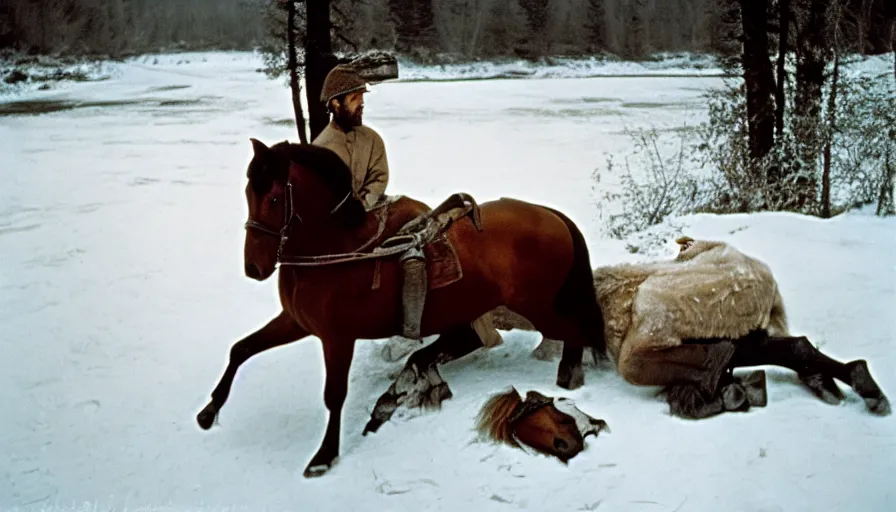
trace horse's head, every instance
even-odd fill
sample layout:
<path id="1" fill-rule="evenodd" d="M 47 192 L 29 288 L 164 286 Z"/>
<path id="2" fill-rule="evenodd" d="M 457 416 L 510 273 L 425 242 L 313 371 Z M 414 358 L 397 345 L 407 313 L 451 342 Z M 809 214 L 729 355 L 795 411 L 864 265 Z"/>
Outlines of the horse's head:
<path id="1" fill-rule="evenodd" d="M 248 166 L 246 193 L 249 217 L 247 222 L 244 255 L 245 272 L 248 277 L 263 281 L 273 274 L 288 238 L 295 238 L 296 232 L 303 227 L 325 231 L 327 226 L 353 226 L 363 221 L 365 213 L 363 206 L 353 195 L 350 170 L 335 153 L 325 148 L 304 144 L 290 144 L 285 141 L 270 147 L 255 139 L 251 139 L 254 155 Z"/>
<path id="2" fill-rule="evenodd" d="M 510 391 L 493 396 L 485 403 L 478 416 L 478 431 L 494 441 L 501 442 L 518 448 L 525 445 L 543 454 L 556 457 L 565 463 L 584 449 L 584 439 L 590 434 L 598 435 L 601 430 L 610 430 L 603 420 L 593 418 L 579 410 L 571 400 L 564 398 L 555 398 L 546 396 L 534 391 L 528 391 L 524 401 L 513 387 Z"/>

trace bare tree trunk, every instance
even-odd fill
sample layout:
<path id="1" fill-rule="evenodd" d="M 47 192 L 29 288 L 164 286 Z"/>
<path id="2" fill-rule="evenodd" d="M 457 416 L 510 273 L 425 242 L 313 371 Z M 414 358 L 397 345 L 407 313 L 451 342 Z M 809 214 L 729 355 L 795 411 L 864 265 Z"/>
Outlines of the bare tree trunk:
<path id="1" fill-rule="evenodd" d="M 894 187 L 896 187 L 896 162 L 894 162 L 895 155 L 892 153 L 893 144 L 890 144 L 885 155 L 885 175 L 882 181 L 876 214 L 879 216 L 896 214 L 896 198 L 894 198 Z M 896 80 L 896 26 L 891 26 L 891 38 L 893 39 L 894 59 L 894 80 Z M 890 126 L 890 140 L 896 140 L 896 127 Z"/>
<path id="2" fill-rule="evenodd" d="M 295 1 L 289 0 L 287 8 L 287 33 L 288 65 L 292 101 L 298 134 L 299 139 L 302 144 L 308 143 L 305 127 L 305 120 L 301 102 L 301 87 L 299 79 L 298 64 L 296 44 L 297 35 L 296 32 L 296 15 Z"/>
<path id="3" fill-rule="evenodd" d="M 797 186 L 791 205 L 803 211 L 812 210 L 816 200 L 817 186 L 817 168 L 818 156 L 822 149 L 819 133 L 825 67 L 830 55 L 830 46 L 825 35 L 828 29 L 827 16 L 830 0 L 802 0 L 805 14 L 797 44 L 797 54 L 795 111 L 797 118 L 795 134 L 799 144 L 799 164 L 795 170 L 797 174 L 795 182 Z"/>
<path id="4" fill-rule="evenodd" d="M 549 0 L 517 0 L 517 2 L 524 12 L 526 17 L 528 32 L 528 58 L 545 56 L 549 43 L 546 31 L 550 9 Z"/>
<path id="5" fill-rule="evenodd" d="M 779 43 L 776 74 L 775 107 L 775 135 L 779 148 L 784 140 L 784 125 L 786 106 L 786 95 L 785 88 L 787 81 L 786 62 L 790 31 L 791 7 L 790 0 L 779 0 Z M 781 205 L 783 196 L 780 185 L 783 173 L 784 162 L 779 161 L 767 169 L 766 181 L 769 198 L 775 205 Z"/>
<path id="6" fill-rule="evenodd" d="M 831 90 L 829 97 L 828 108 L 828 121 L 827 134 L 823 157 L 822 192 L 822 207 L 821 216 L 824 218 L 830 218 L 831 214 L 830 191 L 830 180 L 831 162 L 832 142 L 835 130 L 837 89 L 839 80 L 839 69 L 840 59 L 839 50 L 835 49 L 834 63 Z"/>
<path id="7" fill-rule="evenodd" d="M 396 48 L 399 52 L 410 55 L 426 55 L 429 51 L 438 50 L 438 33 L 436 25 L 432 0 L 388 0 L 389 13 L 395 27 L 396 41 Z"/>
<path id="8" fill-rule="evenodd" d="M 467 52 L 467 55 L 471 57 L 476 54 L 478 44 L 478 40 L 482 23 L 482 20 L 485 14 L 485 9 L 487 4 L 483 3 L 475 13 L 475 22 L 473 26 L 473 30 L 469 40 L 469 44 Z M 465 11 L 465 17 L 466 15 L 466 9 Z"/>
<path id="9" fill-rule="evenodd" d="M 630 58 L 638 58 L 643 57 L 647 50 L 645 32 L 645 19 L 647 15 L 645 6 L 646 0 L 632 0 L 623 3 L 624 27 L 623 45 L 626 56 Z"/>
<path id="10" fill-rule="evenodd" d="M 781 0 L 779 5 L 780 17 L 779 49 L 777 63 L 777 80 L 776 97 L 775 101 L 776 105 L 776 135 L 779 140 L 783 134 L 786 98 L 785 93 L 786 72 L 785 68 L 786 60 L 786 55 L 788 51 L 788 43 L 790 19 L 790 0 Z"/>
<path id="11" fill-rule="evenodd" d="M 891 215 L 895 213 L 894 208 L 894 186 L 896 186 L 896 165 L 894 165 L 892 152 L 888 149 L 885 158 L 885 174 L 881 186 L 876 213 L 878 216 Z"/>
<path id="12" fill-rule="evenodd" d="M 767 0 L 740 0 L 743 29 L 743 70 L 747 93 L 748 132 L 750 151 L 750 157 L 755 161 L 763 159 L 771 150 L 774 143 L 775 111 L 773 102 L 775 86 L 771 63 L 769 59 L 769 46 L 767 28 Z M 758 174 L 762 169 L 752 170 Z"/>
<path id="13" fill-rule="evenodd" d="M 592 52 L 607 51 L 606 20 L 607 16 L 605 0 L 587 0 L 586 20 L 585 27 L 587 30 L 589 46 Z"/>
<path id="14" fill-rule="evenodd" d="M 858 50 L 862 54 L 866 54 L 873 46 L 871 39 L 873 28 L 872 16 L 874 0 L 862 0 L 861 11 L 862 24 L 861 31 L 861 45 Z"/>
<path id="15" fill-rule="evenodd" d="M 310 138 L 312 142 L 329 123 L 329 115 L 325 105 L 320 100 L 320 95 L 325 78 L 328 73 L 336 64 L 336 59 L 332 52 L 330 9 L 330 0 L 315 0 L 306 2 L 306 10 L 305 67 L 306 95 L 309 113 L 310 129 Z"/>
<path id="16" fill-rule="evenodd" d="M 842 15 L 842 7 L 839 0 L 833 0 L 831 7 L 830 27 L 834 32 L 834 40 L 833 44 L 834 58 L 831 86 L 827 108 L 827 125 L 825 145 L 823 155 L 822 189 L 821 200 L 821 218 L 830 218 L 831 214 L 830 185 L 831 158 L 833 138 L 836 131 L 836 105 L 840 71 L 840 23 Z"/>

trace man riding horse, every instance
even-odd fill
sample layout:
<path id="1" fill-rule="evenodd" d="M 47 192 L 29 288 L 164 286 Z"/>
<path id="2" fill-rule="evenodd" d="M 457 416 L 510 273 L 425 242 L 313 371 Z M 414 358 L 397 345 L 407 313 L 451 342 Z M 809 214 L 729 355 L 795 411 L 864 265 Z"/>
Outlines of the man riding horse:
<path id="1" fill-rule="evenodd" d="M 333 68 L 328 74 L 323 85 L 320 98 L 332 116 L 331 121 L 311 143 L 334 151 L 351 170 L 354 195 L 362 202 L 368 211 L 388 200 L 385 192 L 389 177 L 388 161 L 383 140 L 375 130 L 363 124 L 364 95 L 369 89 L 368 83 L 351 65 L 341 64 Z M 385 347 L 383 355 L 386 359 L 397 360 L 420 346 L 422 340 L 420 332 L 421 321 L 428 287 L 425 256 L 422 250 L 418 248 L 407 251 L 400 258 L 403 268 L 403 280 L 402 297 L 404 316 L 401 339 Z M 501 337 L 492 324 L 490 313 L 474 320 L 473 327 L 486 347 L 501 344 Z"/>

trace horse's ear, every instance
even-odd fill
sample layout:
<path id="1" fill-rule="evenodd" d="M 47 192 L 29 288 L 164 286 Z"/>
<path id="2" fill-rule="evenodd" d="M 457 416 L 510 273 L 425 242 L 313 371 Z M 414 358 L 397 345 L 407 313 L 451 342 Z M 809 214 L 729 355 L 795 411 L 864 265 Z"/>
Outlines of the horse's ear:
<path id="1" fill-rule="evenodd" d="M 261 154 L 265 152 L 269 149 L 265 144 L 258 140 L 254 138 L 250 138 L 250 142 L 252 143 L 253 149 L 256 155 Z"/>

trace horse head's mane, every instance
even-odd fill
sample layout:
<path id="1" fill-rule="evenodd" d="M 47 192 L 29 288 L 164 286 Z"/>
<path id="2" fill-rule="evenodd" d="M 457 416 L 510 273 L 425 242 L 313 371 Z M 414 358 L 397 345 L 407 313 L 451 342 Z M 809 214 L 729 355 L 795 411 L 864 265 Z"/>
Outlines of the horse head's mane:
<path id="1" fill-rule="evenodd" d="M 276 180 L 284 181 L 288 180 L 290 164 L 295 163 L 317 177 L 325 186 L 331 190 L 335 198 L 346 198 L 341 204 L 338 215 L 350 226 L 356 226 L 363 222 L 366 210 L 360 200 L 354 196 L 351 170 L 335 152 L 326 148 L 309 144 L 296 144 L 283 141 L 272 146 L 259 158 L 253 160 L 249 168 L 248 177 L 256 194 L 265 195 Z"/>
<path id="2" fill-rule="evenodd" d="M 494 441 L 507 444 L 514 447 L 519 447 L 519 443 L 514 439 L 509 421 L 518 405 L 522 402 L 522 398 L 515 388 L 511 388 L 509 391 L 494 395 L 488 399 L 482 407 L 477 417 L 477 430 L 480 434 Z"/>
<path id="3" fill-rule="evenodd" d="M 329 187 L 333 190 L 335 195 L 343 194 L 352 188 L 351 172 L 348 167 L 336 153 L 326 148 L 309 144 L 292 144 L 285 140 L 268 148 L 256 151 L 256 157 L 250 165 L 248 171 L 247 176 L 256 188 L 256 192 L 260 194 L 267 193 L 272 182 L 276 180 L 284 181 L 288 178 L 290 161 L 297 163 L 315 174 Z"/>
<path id="4" fill-rule="evenodd" d="M 291 161 L 304 167 L 318 177 L 324 184 L 330 188 L 337 197 L 352 191 L 352 178 L 351 171 L 342 159 L 333 151 L 323 147 L 310 144 L 295 144 L 284 141 L 271 147 L 271 150 L 286 157 Z"/>

